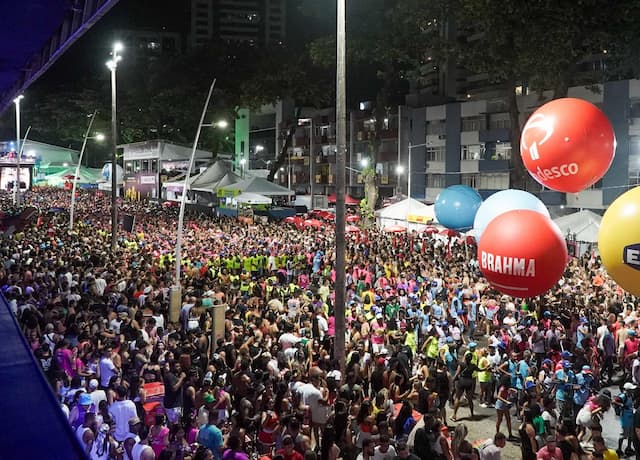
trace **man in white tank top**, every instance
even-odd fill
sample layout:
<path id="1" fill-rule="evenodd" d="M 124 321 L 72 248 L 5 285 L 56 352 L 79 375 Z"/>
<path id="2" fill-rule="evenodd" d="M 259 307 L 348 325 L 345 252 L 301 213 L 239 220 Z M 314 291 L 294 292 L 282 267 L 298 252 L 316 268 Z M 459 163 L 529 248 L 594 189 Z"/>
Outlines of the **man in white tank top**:
<path id="1" fill-rule="evenodd" d="M 76 430 L 76 435 L 85 453 L 88 455 L 91 450 L 92 445 L 94 440 L 94 432 L 96 419 L 95 417 L 95 413 L 91 412 L 86 412 L 83 424 L 79 426 Z"/>

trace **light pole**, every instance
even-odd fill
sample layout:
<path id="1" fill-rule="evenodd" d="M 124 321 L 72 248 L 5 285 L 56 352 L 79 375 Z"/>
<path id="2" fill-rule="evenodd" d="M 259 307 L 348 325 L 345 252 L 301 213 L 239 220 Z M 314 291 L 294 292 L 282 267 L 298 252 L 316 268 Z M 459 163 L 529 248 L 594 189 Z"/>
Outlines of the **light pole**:
<path id="1" fill-rule="evenodd" d="M 346 329 L 345 308 L 345 299 L 346 295 L 345 286 L 345 254 L 346 250 L 345 229 L 345 181 L 346 159 L 346 35 L 345 0 L 337 0 L 337 36 L 336 97 L 336 218 L 335 227 L 336 255 L 335 268 L 336 272 L 335 285 L 335 303 L 334 307 L 335 327 L 334 358 L 340 363 L 341 375 L 344 380 L 346 355 L 345 340 Z"/>
<path id="2" fill-rule="evenodd" d="M 111 250 L 115 250 L 117 243 L 118 216 L 117 211 L 117 125 L 116 84 L 116 74 L 118 63 L 122 58 L 118 53 L 123 50 L 123 45 L 119 41 L 113 44 L 112 55 L 112 59 L 105 63 L 111 72 L 111 113 L 112 145 L 111 184 L 111 225 L 112 229 L 111 240 Z"/>
<path id="3" fill-rule="evenodd" d="M 314 186 L 315 179 L 314 176 L 315 172 L 314 159 L 315 158 L 314 153 L 314 133 L 315 135 L 314 128 L 313 118 L 299 119 L 299 125 L 304 125 L 309 127 L 309 167 L 310 183 L 310 187 L 311 211 L 314 207 L 314 193 L 315 195 Z"/>
<path id="4" fill-rule="evenodd" d="M 80 173 L 80 168 L 82 163 L 82 159 L 85 151 L 88 139 L 94 139 L 100 141 L 104 140 L 104 135 L 100 134 L 96 134 L 95 136 L 89 137 L 89 134 L 96 116 L 97 111 L 94 111 L 90 116 L 89 123 L 87 129 L 83 138 L 83 142 L 79 156 L 77 165 L 74 176 L 71 199 L 69 229 L 73 230 L 74 225 L 74 221 L 75 199 L 77 187 L 78 177 Z"/>
<path id="5" fill-rule="evenodd" d="M 25 95 L 18 95 L 13 101 L 15 105 L 16 111 L 16 146 L 17 160 L 16 179 L 14 182 L 14 205 L 19 207 L 20 201 L 20 188 L 21 184 L 20 173 L 21 152 L 20 143 L 21 136 L 20 129 L 20 103 L 24 96 Z"/>
<path id="6" fill-rule="evenodd" d="M 401 196 L 400 176 L 404 173 L 404 167 L 400 164 L 399 163 L 396 167 L 397 183 L 397 193 L 396 191 L 397 196 Z"/>

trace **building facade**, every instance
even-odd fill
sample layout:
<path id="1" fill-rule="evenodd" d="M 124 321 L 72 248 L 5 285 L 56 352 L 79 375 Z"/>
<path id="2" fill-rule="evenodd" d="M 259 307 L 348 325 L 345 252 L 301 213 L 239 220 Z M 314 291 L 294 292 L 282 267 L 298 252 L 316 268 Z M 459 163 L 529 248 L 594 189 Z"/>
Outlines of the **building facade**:
<path id="1" fill-rule="evenodd" d="M 281 44 L 286 38 L 287 13 L 286 0 L 191 0 L 189 43 L 191 47 L 198 47 L 203 46 L 215 39 L 219 39 L 230 42 L 242 42 L 254 45 Z"/>
<path id="2" fill-rule="evenodd" d="M 401 143 L 401 150 L 411 154 L 411 196 L 433 202 L 441 190 L 449 185 L 462 184 L 475 188 L 484 196 L 509 187 L 509 172 L 511 156 L 520 154 L 511 150 L 511 127 L 508 109 L 504 98 L 496 97 L 408 109 L 408 136 Z M 605 209 L 618 196 L 628 189 L 640 184 L 640 80 L 625 80 L 600 84 L 595 92 L 580 85 L 570 88 L 567 96 L 587 100 L 600 108 L 612 123 L 616 136 L 617 145 L 615 158 L 607 174 L 589 189 L 577 194 L 565 194 L 541 189 L 536 191 L 546 204 L 576 208 Z M 541 98 L 539 94 L 518 96 L 521 127 L 536 109 L 551 99 L 551 92 L 545 92 Z"/>

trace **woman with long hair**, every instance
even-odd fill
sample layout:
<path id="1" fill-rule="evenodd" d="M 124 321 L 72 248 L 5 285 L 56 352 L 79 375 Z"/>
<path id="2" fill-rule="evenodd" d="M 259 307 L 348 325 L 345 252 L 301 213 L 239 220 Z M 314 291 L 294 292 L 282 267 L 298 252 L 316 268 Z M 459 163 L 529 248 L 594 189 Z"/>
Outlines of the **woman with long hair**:
<path id="1" fill-rule="evenodd" d="M 415 424 L 415 420 L 413 418 L 413 408 L 410 402 L 405 400 L 402 404 L 398 413 L 394 421 L 394 432 L 396 439 L 398 439 L 403 436 L 408 436 L 412 429 Z"/>
<path id="2" fill-rule="evenodd" d="M 336 433 L 333 425 L 329 424 L 324 428 L 321 444 L 321 460 L 337 460 L 340 456 L 340 449 L 336 443 Z"/>
<path id="3" fill-rule="evenodd" d="M 536 434 L 533 422 L 533 414 L 530 409 L 525 409 L 523 412 L 523 420 L 518 430 L 521 440 L 521 448 L 522 460 L 535 460 L 538 449 L 538 445 L 536 439 Z"/>
<path id="4" fill-rule="evenodd" d="M 473 358 L 473 353 L 467 353 L 464 357 L 464 361 L 458 365 L 456 373 L 453 379 L 455 383 L 457 381 L 453 412 L 451 420 L 455 422 L 457 421 L 457 413 L 462 395 L 464 395 L 468 402 L 472 420 L 474 416 L 473 394 L 474 382 L 474 378 L 473 376 L 475 372 L 488 370 L 486 369 L 479 369 L 477 365 L 472 362 Z"/>

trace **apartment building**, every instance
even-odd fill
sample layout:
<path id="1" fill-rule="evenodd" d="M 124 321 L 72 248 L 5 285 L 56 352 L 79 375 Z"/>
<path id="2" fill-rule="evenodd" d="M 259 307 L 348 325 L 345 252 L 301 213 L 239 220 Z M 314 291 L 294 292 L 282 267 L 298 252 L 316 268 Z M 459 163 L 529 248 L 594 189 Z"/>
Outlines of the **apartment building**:
<path id="1" fill-rule="evenodd" d="M 241 42 L 258 45 L 275 44 L 282 43 L 286 37 L 286 23 L 287 19 L 286 0 L 191 0 L 189 43 L 191 47 L 199 47 L 217 39 L 232 42 Z"/>

